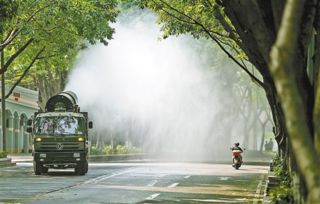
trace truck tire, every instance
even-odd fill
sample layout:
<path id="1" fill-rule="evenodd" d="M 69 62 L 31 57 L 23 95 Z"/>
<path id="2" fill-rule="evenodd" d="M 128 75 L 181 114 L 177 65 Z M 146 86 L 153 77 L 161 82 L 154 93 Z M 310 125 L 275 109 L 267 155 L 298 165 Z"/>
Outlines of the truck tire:
<path id="1" fill-rule="evenodd" d="M 42 173 L 48 173 L 48 167 L 42 167 Z"/>
<path id="2" fill-rule="evenodd" d="M 34 161 L 33 163 L 34 171 L 35 175 L 41 175 L 42 173 L 42 168 L 43 168 L 41 164 L 38 162 Z"/>
<path id="3" fill-rule="evenodd" d="M 85 166 L 84 164 L 85 168 L 85 175 L 88 171 L 88 161 L 85 161 Z"/>
<path id="4" fill-rule="evenodd" d="M 85 163 L 79 163 L 75 168 L 75 174 L 80 175 L 85 175 L 86 174 L 86 170 Z"/>

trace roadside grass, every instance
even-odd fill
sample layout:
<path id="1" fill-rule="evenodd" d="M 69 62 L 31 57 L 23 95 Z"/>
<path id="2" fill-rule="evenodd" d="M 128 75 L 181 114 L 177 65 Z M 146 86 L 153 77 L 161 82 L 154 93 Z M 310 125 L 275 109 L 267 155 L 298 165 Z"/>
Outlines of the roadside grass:
<path id="1" fill-rule="evenodd" d="M 0 151 L 0 158 L 6 158 L 7 156 L 7 152 L 3 151 Z"/>
<path id="2" fill-rule="evenodd" d="M 141 148 L 133 147 L 129 147 L 122 145 L 118 145 L 114 147 L 110 146 L 112 145 L 107 145 L 102 148 L 98 148 L 94 146 L 91 147 L 90 154 L 93 155 L 107 155 L 122 154 L 139 153 L 143 152 L 142 151 Z"/>

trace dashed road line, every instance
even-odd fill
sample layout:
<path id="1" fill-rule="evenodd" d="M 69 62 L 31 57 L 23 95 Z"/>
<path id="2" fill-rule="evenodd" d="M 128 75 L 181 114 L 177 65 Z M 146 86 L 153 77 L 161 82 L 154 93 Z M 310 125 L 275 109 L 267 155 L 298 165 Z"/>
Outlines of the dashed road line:
<path id="1" fill-rule="evenodd" d="M 219 177 L 220 180 L 224 181 L 229 180 L 230 177 Z"/>
<path id="2" fill-rule="evenodd" d="M 146 200 L 152 200 L 159 196 L 161 194 L 159 193 L 155 193 L 157 194 L 153 194 L 145 199 Z"/>
<path id="3" fill-rule="evenodd" d="M 153 186 L 159 181 L 155 180 L 151 182 L 146 186 L 151 187 Z"/>
<path id="4" fill-rule="evenodd" d="M 88 180 L 82 183 L 86 184 L 90 184 L 91 183 L 96 184 L 104 180 L 117 176 L 131 172 L 133 169 L 132 167 L 131 169 L 123 171 L 117 172 L 118 173 L 113 173 L 110 175 L 105 175 L 101 176 Z"/>
<path id="5" fill-rule="evenodd" d="M 174 183 L 170 185 L 169 184 L 168 188 L 173 188 L 177 186 L 178 185 L 180 184 L 178 183 Z"/>

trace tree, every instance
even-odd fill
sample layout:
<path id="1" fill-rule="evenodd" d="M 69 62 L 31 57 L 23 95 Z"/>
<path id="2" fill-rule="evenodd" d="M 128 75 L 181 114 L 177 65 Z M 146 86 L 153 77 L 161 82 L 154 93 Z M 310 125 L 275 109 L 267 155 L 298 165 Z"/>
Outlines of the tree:
<path id="1" fill-rule="evenodd" d="M 116 0 L 111 0 L 107 1 L 101 0 L 74 0 L 70 1 L 56 0 L 0 0 L 1 9 L 0 34 L 0 42 L 1 62 L 0 73 L 2 76 L 2 110 L 5 110 L 5 99 L 11 95 L 14 89 L 26 75 L 33 65 L 40 59 L 46 59 L 42 66 L 38 64 L 39 68 L 46 70 L 50 73 L 61 63 L 53 63 L 53 58 L 57 62 L 62 58 L 68 56 L 60 62 L 70 63 L 74 59 L 74 55 L 69 55 L 75 51 L 80 49 L 82 42 L 87 41 L 92 44 L 99 40 L 106 44 L 106 38 L 111 40 L 113 29 L 109 26 L 109 22 L 114 22 L 118 13 Z M 12 85 L 7 94 L 5 92 L 5 74 L 9 69 L 16 78 L 16 73 L 20 73 L 16 81 L 12 81 Z M 5 151 L 6 137 L 6 132 L 3 128 L 3 148 Z M 5 111 L 2 111 L 2 123 L 4 124 L 6 120 Z"/>
<path id="2" fill-rule="evenodd" d="M 65 89 L 68 74 L 73 66 L 73 63 L 79 51 L 78 47 L 77 49 L 70 49 L 66 52 L 57 55 L 41 58 L 32 68 L 20 83 L 20 85 L 26 87 L 39 90 L 40 97 L 38 103 L 41 109 L 44 109 L 45 104 L 48 99 L 53 95 Z M 9 69 L 6 73 L 6 84 L 12 85 L 15 81 L 16 82 L 23 72 L 25 71 L 22 60 L 19 60 L 12 69 Z"/>
<path id="3" fill-rule="evenodd" d="M 297 76 L 297 71 L 305 69 L 305 65 L 298 62 L 300 49 L 299 51 L 298 47 L 300 43 L 299 38 L 299 33 L 303 32 L 301 25 L 303 21 L 304 8 L 309 5 L 307 1 L 288 0 L 286 4 L 280 27 L 277 36 L 276 41 L 273 46 L 271 53 L 270 70 L 276 85 L 277 89 L 286 118 L 286 125 L 291 140 L 292 148 L 298 152 L 295 156 L 298 162 L 298 166 L 306 182 L 307 187 L 309 191 L 308 203 L 318 203 L 320 200 L 320 184 L 319 159 L 316 155 L 320 151 L 318 138 L 319 130 L 316 125 L 318 124 L 319 120 L 318 115 L 320 115 L 320 107 L 314 107 L 313 115 L 309 119 L 310 115 L 306 115 L 307 109 L 304 96 L 310 93 L 304 93 L 309 90 L 299 90 L 300 83 L 296 80 Z M 315 125 L 314 138 L 312 129 L 310 129 L 310 125 Z M 315 124 L 308 124 L 311 119 Z M 320 97 L 316 91 L 316 99 Z M 317 106 L 318 101 L 314 102 Z M 313 144 L 313 139 L 315 140 L 314 145 Z"/>
<path id="4" fill-rule="evenodd" d="M 15 86 L 19 83 L 36 61 L 40 60 L 37 64 L 37 68 L 34 73 L 35 78 L 43 75 L 45 71 L 47 76 L 60 71 L 62 73 L 68 70 L 78 51 L 85 46 L 86 42 L 93 44 L 97 41 L 107 44 L 106 39 L 111 39 L 114 30 L 110 27 L 109 22 L 114 22 L 118 12 L 116 0 L 109 1 L 101 0 L 74 0 L 70 1 L 56 0 L 39 0 L 35 1 L 29 0 L 20 0 L 16 1 L 10 0 L 1 2 L 4 5 L 0 24 L 0 32 L 1 36 L 0 51 L 5 52 L 5 62 L 0 70 L 0 74 L 4 74 L 9 70 L 16 80 L 12 81 L 12 87 L 6 97 L 11 94 Z M 36 80 L 36 84 L 40 86 L 40 81 Z M 13 73 L 20 73 L 19 77 Z"/>
<path id="5" fill-rule="evenodd" d="M 314 34 L 320 32 L 320 1 L 313 0 L 307 1 L 293 1 L 275 0 L 263 1 L 249 0 L 243 1 L 221 0 L 201 0 L 179 1 L 157 0 L 138 0 L 132 2 L 150 8 L 158 14 L 158 22 L 162 24 L 162 29 L 165 37 L 169 35 L 178 35 L 184 33 L 190 33 L 196 38 L 203 36 L 211 39 L 218 44 L 223 51 L 250 76 L 253 81 L 265 90 L 266 96 L 270 105 L 275 126 L 274 131 L 276 140 L 282 152 L 282 157 L 287 159 L 292 169 L 296 171 L 296 163 L 302 180 L 306 184 L 309 203 L 319 203 L 320 199 L 316 191 L 320 192 L 319 188 L 320 184 L 319 165 L 320 148 L 318 123 L 319 125 L 320 93 L 318 82 L 320 58 L 320 36 Z M 270 63 L 270 51 L 276 39 L 289 38 L 287 42 L 280 44 L 281 40 L 276 41 L 282 46 L 286 46 L 285 52 L 277 51 L 277 43 L 272 54 Z M 288 16 L 298 14 L 296 18 L 291 19 L 286 16 L 282 17 L 284 6 L 288 5 Z M 243 61 L 249 61 L 259 73 L 261 77 L 247 67 Z M 314 50 L 308 52 L 313 37 L 314 39 Z M 286 27 L 285 20 L 293 20 L 291 25 Z M 289 156 L 287 149 L 291 151 L 294 157 Z M 289 10 L 289 5 L 294 5 L 294 9 Z M 289 49 L 293 49 L 293 53 L 286 53 Z M 285 32 L 277 32 L 282 29 L 288 30 Z M 285 62 L 283 69 L 278 67 Z M 293 46 L 288 46 L 291 42 Z M 228 51 L 228 47 L 233 51 Z M 290 59 L 285 57 L 289 55 Z"/>

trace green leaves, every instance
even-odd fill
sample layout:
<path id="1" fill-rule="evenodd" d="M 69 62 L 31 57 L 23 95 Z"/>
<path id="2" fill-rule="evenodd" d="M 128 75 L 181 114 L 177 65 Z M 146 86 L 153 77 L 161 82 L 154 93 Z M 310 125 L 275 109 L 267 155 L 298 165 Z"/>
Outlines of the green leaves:
<path id="1" fill-rule="evenodd" d="M 179 35 L 185 33 L 189 33 L 198 38 L 201 36 L 208 37 L 203 29 L 207 28 L 216 32 L 222 31 L 222 27 L 219 25 L 214 17 L 214 13 L 213 4 L 210 3 L 210 1 L 177 1 L 155 0 L 151 0 L 147 1 L 144 1 L 145 5 L 157 13 L 159 17 L 158 22 L 162 24 L 162 29 L 166 35 Z"/>
<path id="2" fill-rule="evenodd" d="M 18 0 L 12 1 L 5 0 L 0 0 L 1 6 L 0 36 L 1 45 L 0 49 L 4 49 L 6 60 L 23 46 L 28 40 L 33 39 L 32 43 L 11 63 L 7 73 L 10 78 L 9 82 L 13 83 L 17 79 L 39 51 L 45 47 L 45 51 L 41 53 L 37 62 L 33 67 L 27 79 L 21 83 L 35 88 L 38 82 L 30 79 L 36 79 L 40 77 L 45 77 L 50 73 L 51 76 L 60 76 L 62 72 L 69 71 L 78 53 L 86 43 L 94 44 L 97 42 L 102 42 L 106 44 L 106 39 L 111 39 L 114 30 L 109 24 L 115 21 L 119 12 L 116 0 Z"/>
<path id="3" fill-rule="evenodd" d="M 6 158 L 7 156 L 7 152 L 3 151 L 0 151 L 0 158 Z"/>

